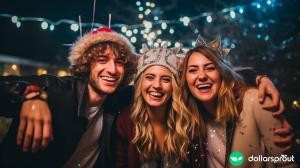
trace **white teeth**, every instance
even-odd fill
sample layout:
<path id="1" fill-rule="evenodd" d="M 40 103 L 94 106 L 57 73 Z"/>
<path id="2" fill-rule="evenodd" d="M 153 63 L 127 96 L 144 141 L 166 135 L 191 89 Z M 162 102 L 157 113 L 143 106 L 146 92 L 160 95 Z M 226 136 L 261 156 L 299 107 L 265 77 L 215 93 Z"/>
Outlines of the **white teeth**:
<path id="1" fill-rule="evenodd" d="M 201 89 L 209 88 L 213 85 L 211 84 L 201 84 L 196 86 L 198 87 L 196 88 Z"/>
<path id="2" fill-rule="evenodd" d="M 163 94 L 158 92 L 150 92 L 149 94 L 156 97 L 160 97 L 164 95 Z"/>
<path id="3" fill-rule="evenodd" d="M 115 77 L 106 76 L 102 76 L 100 77 L 104 80 L 111 81 L 116 81 L 118 79 Z"/>

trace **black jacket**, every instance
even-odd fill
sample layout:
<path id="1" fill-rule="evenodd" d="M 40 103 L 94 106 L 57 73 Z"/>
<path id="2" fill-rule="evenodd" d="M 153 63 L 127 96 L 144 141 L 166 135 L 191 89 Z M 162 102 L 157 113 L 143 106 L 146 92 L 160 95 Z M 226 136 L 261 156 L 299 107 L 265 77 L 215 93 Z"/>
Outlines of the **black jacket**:
<path id="1" fill-rule="evenodd" d="M 0 167 L 47 167 L 52 168 L 57 167 L 61 167 L 68 161 L 75 149 L 87 127 L 88 121 L 83 115 L 87 106 L 86 83 L 85 81 L 74 77 L 58 77 L 47 75 L 43 75 L 41 76 L 36 76 L 18 77 L 14 76 L 6 77 L 0 77 L 0 115 L 2 116 L 13 117 L 13 122 L 6 136 L 1 145 L 0 158 Z M 22 101 L 22 95 L 27 84 L 32 84 L 45 87 L 48 94 L 48 102 L 52 115 L 52 121 L 54 140 L 51 141 L 47 149 L 36 153 L 29 152 L 25 153 L 22 151 L 22 147 L 16 145 L 16 138 L 19 121 L 19 114 Z M 117 94 L 109 95 L 102 106 L 104 110 L 102 135 L 100 140 L 102 145 L 101 153 L 98 159 L 95 167 L 113 167 L 114 162 L 112 157 L 114 149 L 112 144 L 114 133 L 112 126 L 115 116 L 118 111 L 124 104 L 128 104 L 131 99 L 131 89 L 126 89 L 124 93 L 121 89 L 122 94 Z M 122 97 L 115 96 L 117 95 L 122 95 Z M 116 101 L 118 100 L 122 99 L 122 101 Z"/>

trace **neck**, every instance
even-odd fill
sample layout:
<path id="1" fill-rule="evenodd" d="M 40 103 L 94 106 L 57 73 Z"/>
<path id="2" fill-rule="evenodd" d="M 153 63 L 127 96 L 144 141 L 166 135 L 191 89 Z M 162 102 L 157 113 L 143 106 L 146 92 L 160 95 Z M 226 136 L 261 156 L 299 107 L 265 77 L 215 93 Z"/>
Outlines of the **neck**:
<path id="1" fill-rule="evenodd" d="M 93 87 L 88 84 L 88 96 L 89 102 L 88 106 L 90 107 L 97 106 L 101 106 L 106 98 L 107 94 L 99 93 L 101 92 L 96 92 Z"/>
<path id="2" fill-rule="evenodd" d="M 151 123 L 151 124 L 158 125 L 165 125 L 166 123 L 165 124 L 166 112 L 166 106 L 158 107 L 151 107 L 147 106 L 147 110 Z"/>
<path id="3" fill-rule="evenodd" d="M 216 116 L 216 112 L 217 102 L 215 101 L 211 101 L 209 102 L 202 102 L 202 103 L 204 107 L 208 112 L 211 116 L 215 117 Z"/>

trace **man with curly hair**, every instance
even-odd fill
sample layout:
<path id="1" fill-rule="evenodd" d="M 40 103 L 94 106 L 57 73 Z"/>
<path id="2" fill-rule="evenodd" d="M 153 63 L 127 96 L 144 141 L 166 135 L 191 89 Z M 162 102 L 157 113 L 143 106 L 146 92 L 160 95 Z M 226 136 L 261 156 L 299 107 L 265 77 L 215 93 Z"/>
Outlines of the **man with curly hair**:
<path id="1" fill-rule="evenodd" d="M 16 77 L 17 76 L 0 77 L 2 84 L 12 90 L 11 95 L 2 100 L 5 104 L 1 104 L 1 113 L 5 113 L 7 117 L 14 117 L 12 125 L 1 146 L 0 161 L 0 167 L 93 167 L 97 166 L 104 167 L 112 167 L 113 161 L 111 146 L 112 126 L 117 109 L 113 102 L 116 102 L 116 97 L 113 93 L 123 86 L 127 86 L 131 80 L 135 67 L 136 54 L 132 45 L 125 37 L 115 32 L 108 28 L 101 28 L 87 34 L 80 38 L 72 47 L 69 59 L 71 63 L 70 69 L 73 75 L 68 77 L 58 77 L 49 75 Z M 50 124 L 44 124 L 44 127 L 37 127 L 39 124 L 37 120 L 24 117 L 22 111 L 19 118 L 20 107 L 23 101 L 22 110 L 33 111 L 38 114 L 47 118 L 41 122 L 50 122 Z M 48 146 L 46 149 L 37 151 L 39 146 L 45 147 Z M 38 109 L 44 105 L 44 111 Z M 15 139 L 20 146 L 23 141 L 22 147 L 17 145 Z M 31 149 L 34 152 L 25 152 Z M 48 105 L 52 113 L 46 113 L 49 112 Z M 22 99 L 21 94 L 26 96 Z M 52 139 L 49 144 L 49 139 Z"/>

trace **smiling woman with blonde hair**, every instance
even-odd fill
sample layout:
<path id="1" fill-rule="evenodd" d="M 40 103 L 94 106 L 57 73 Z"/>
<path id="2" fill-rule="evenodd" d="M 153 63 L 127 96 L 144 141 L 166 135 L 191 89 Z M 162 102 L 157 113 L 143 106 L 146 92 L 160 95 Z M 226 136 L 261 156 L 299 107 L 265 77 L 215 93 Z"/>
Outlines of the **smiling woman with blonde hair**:
<path id="1" fill-rule="evenodd" d="M 184 165 L 193 164 L 192 162 L 187 163 L 188 154 L 192 153 L 189 147 L 190 143 L 190 138 L 197 136 L 193 131 L 197 127 L 199 128 L 196 117 L 185 107 L 183 103 L 178 97 L 179 93 L 178 78 L 179 63 L 180 59 L 177 48 L 168 49 L 166 46 L 158 48 L 150 48 L 143 46 L 143 53 L 139 60 L 138 71 L 136 75 L 134 101 L 132 107 L 125 108 L 121 113 L 116 124 L 118 136 L 117 140 L 116 161 L 117 167 L 177 167 L 184 167 Z"/>

